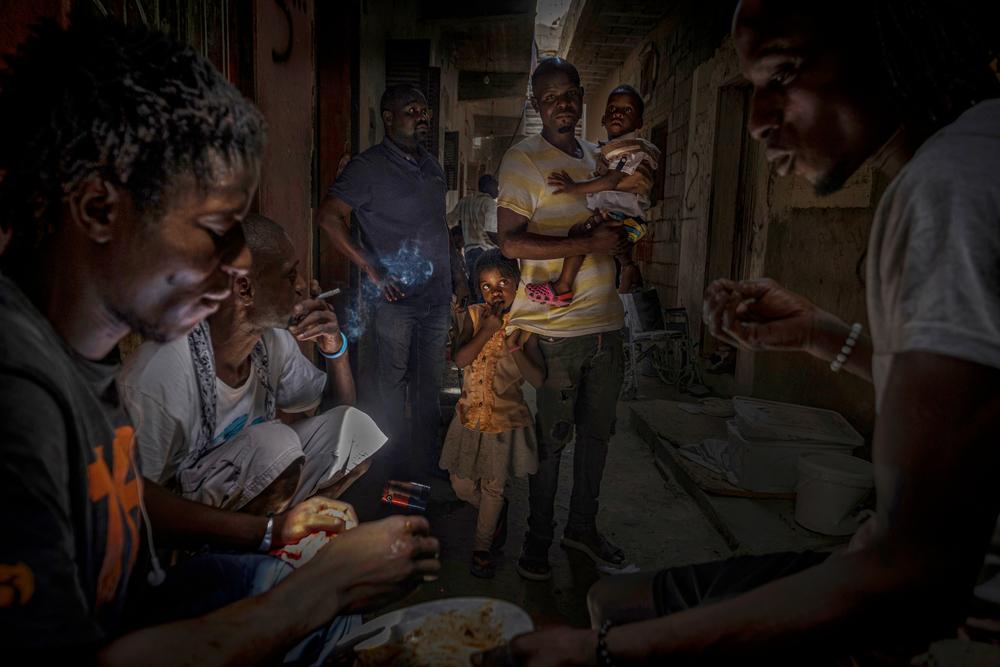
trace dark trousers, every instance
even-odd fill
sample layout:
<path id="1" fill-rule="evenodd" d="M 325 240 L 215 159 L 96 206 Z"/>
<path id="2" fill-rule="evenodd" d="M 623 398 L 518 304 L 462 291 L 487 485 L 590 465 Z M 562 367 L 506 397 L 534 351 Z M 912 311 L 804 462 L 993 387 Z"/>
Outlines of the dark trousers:
<path id="1" fill-rule="evenodd" d="M 428 303 L 404 299 L 397 303 L 379 302 L 375 315 L 376 357 L 375 369 L 380 401 L 378 408 L 379 422 L 389 437 L 390 472 L 397 475 L 406 474 L 412 477 L 422 477 L 435 468 L 439 456 L 440 398 L 450 314 L 449 303 Z M 407 419 L 407 397 L 409 401 L 409 419 Z"/>
<path id="2" fill-rule="evenodd" d="M 753 556 L 742 556 L 726 560 L 667 569 L 657 572 L 653 581 L 653 596 L 657 616 L 663 616 L 739 595 L 781 578 L 793 575 L 823 562 L 830 554 L 817 552 L 783 552 L 772 554 Z"/>
<path id="3" fill-rule="evenodd" d="M 563 448 L 575 437 L 573 483 L 567 527 L 576 530 L 595 529 L 599 495 L 610 437 L 613 433 L 618 399 L 623 379 L 624 353 L 621 332 L 613 331 L 600 334 L 561 338 L 538 337 L 539 346 L 547 368 L 546 382 L 538 390 L 536 427 L 539 450 L 539 469 L 529 480 L 530 497 L 529 538 L 534 546 L 547 548 L 551 544 L 554 533 L 554 503 Z"/>

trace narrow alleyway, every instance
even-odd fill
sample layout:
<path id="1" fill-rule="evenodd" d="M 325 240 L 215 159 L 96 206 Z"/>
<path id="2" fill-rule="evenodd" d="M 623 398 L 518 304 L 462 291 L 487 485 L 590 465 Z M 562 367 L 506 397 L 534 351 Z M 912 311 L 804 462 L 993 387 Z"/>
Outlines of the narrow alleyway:
<path id="1" fill-rule="evenodd" d="M 599 524 L 611 540 L 624 549 L 630 563 L 642 570 L 720 559 L 731 554 L 724 539 L 689 494 L 678 483 L 665 481 L 656 467 L 651 447 L 639 436 L 632 421 L 632 401 L 618 402 L 618 422 L 612 439 L 602 488 Z M 435 599 L 460 596 L 488 596 L 510 601 L 531 612 L 536 624 L 567 623 L 587 626 L 586 594 L 591 584 L 602 575 L 587 557 L 554 544 L 550 553 L 554 576 L 550 582 L 528 582 L 518 575 L 514 565 L 521 548 L 528 512 L 528 479 L 518 479 L 513 482 L 509 520 L 509 538 L 494 580 L 477 579 L 470 574 L 469 565 L 476 514 L 472 507 L 458 502 L 432 504 L 428 514 L 434 535 L 442 541 L 442 570 L 438 581 L 426 584 L 395 606 L 400 607 Z M 561 535 L 567 515 L 572 484 L 572 446 L 563 460 L 556 504 L 556 538 Z M 348 492 L 363 519 L 372 513 L 379 516 L 385 511 L 371 502 L 381 491 L 363 480 Z M 673 397 L 673 392 L 653 378 L 643 378 L 640 399 Z M 457 387 L 457 374 L 451 370 L 447 383 Z M 526 384 L 528 403 L 534 405 L 534 395 Z"/>
<path id="2" fill-rule="evenodd" d="M 677 485 L 665 483 L 655 467 L 649 446 L 638 436 L 630 421 L 628 402 L 620 402 L 617 431 L 611 442 L 602 491 L 599 524 L 611 540 L 624 549 L 630 562 L 642 570 L 717 559 L 728 554 L 725 542 L 684 490 Z M 526 478 L 514 482 L 509 521 L 510 536 L 495 580 L 476 579 L 468 571 L 476 513 L 470 506 L 460 506 L 445 514 L 438 505 L 430 516 L 434 532 L 442 542 L 442 573 L 439 581 L 427 585 L 406 603 L 455 596 L 488 596 L 509 600 L 532 612 L 538 625 L 561 621 L 579 625 L 589 624 L 585 601 L 587 590 L 601 575 L 587 557 L 554 544 L 550 554 L 554 577 L 550 582 L 527 582 L 516 573 L 515 564 L 525 532 L 528 509 L 528 484 Z M 563 460 L 556 505 L 557 539 L 565 524 L 572 484 L 572 454 Z"/>

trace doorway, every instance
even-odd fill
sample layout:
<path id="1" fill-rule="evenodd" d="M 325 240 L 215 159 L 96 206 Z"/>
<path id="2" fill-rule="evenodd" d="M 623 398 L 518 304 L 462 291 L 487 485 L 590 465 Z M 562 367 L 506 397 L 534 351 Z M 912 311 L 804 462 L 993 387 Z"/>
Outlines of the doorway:
<path id="1" fill-rule="evenodd" d="M 718 277 L 739 280 L 749 277 L 755 228 L 753 219 L 758 178 L 766 172 L 761 162 L 762 156 L 758 144 L 746 130 L 750 105 L 751 85 L 740 83 L 719 88 L 712 179 L 706 258 L 705 287 Z M 703 328 L 701 347 L 704 356 L 713 356 L 719 365 L 718 370 L 735 375 L 736 350 L 729 350 Z"/>

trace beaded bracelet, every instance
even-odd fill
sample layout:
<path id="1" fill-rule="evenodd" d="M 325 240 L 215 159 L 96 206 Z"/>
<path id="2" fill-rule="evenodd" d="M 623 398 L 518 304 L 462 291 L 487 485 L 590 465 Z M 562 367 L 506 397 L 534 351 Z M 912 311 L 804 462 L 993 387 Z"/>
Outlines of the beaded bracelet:
<path id="1" fill-rule="evenodd" d="M 321 355 L 326 358 L 331 360 L 336 359 L 343 355 L 347 351 L 348 345 L 348 341 L 342 330 L 340 333 L 342 340 L 342 346 L 339 351 L 331 355 L 326 353 L 320 348 L 317 346 Z"/>
<path id="2" fill-rule="evenodd" d="M 597 637 L 596 656 L 596 660 L 598 667 L 616 667 L 612 658 L 609 650 L 607 646 L 607 635 L 612 626 L 611 621 L 605 620 L 601 625 L 598 631 Z"/>
<path id="3" fill-rule="evenodd" d="M 830 368 L 832 372 L 838 372 L 847 361 L 862 331 L 862 325 L 859 323 L 854 323 L 851 328 L 850 332 L 840 352 L 830 364 Z"/>

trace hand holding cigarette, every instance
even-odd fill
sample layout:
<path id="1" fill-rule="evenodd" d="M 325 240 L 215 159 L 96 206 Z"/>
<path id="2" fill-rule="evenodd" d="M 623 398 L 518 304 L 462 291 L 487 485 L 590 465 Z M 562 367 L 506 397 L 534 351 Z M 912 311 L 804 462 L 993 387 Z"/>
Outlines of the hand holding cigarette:
<path id="1" fill-rule="evenodd" d="M 322 351 L 328 355 L 336 354 L 342 348 L 343 342 L 336 313 L 324 299 L 339 293 L 339 289 L 331 290 L 320 294 L 319 284 L 314 280 L 310 291 L 317 296 L 303 300 L 295 305 L 290 323 L 289 330 L 299 342 L 311 340 L 315 341 Z"/>

